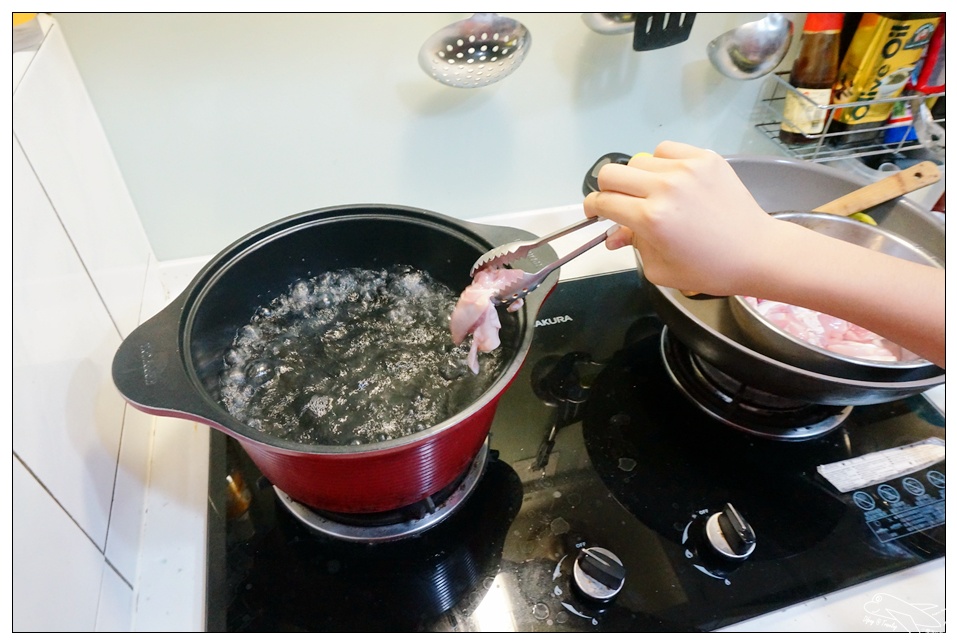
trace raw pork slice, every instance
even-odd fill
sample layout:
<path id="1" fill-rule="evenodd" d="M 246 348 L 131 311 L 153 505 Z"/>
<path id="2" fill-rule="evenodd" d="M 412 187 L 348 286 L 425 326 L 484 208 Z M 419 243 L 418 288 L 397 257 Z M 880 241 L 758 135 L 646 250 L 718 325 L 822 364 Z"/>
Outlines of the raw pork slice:
<path id="1" fill-rule="evenodd" d="M 889 362 L 914 359 L 916 356 L 903 348 L 868 330 L 835 317 L 820 313 L 804 308 L 770 300 L 759 299 L 749 296 L 744 298 L 756 311 L 777 327 L 798 338 L 818 347 L 846 356 L 876 361 Z"/>
<path id="2" fill-rule="evenodd" d="M 475 273 L 472 284 L 463 291 L 451 315 L 450 326 L 453 342 L 457 345 L 462 343 L 469 334 L 473 337 L 467 361 L 468 366 L 476 375 L 479 371 L 478 352 L 489 352 L 497 348 L 500 343 L 499 332 L 501 325 L 495 306 L 491 298 L 503 286 L 522 277 L 523 271 L 515 269 L 486 269 Z M 523 305 L 524 300 L 518 300 L 507 308 L 510 312 L 517 310 Z"/>

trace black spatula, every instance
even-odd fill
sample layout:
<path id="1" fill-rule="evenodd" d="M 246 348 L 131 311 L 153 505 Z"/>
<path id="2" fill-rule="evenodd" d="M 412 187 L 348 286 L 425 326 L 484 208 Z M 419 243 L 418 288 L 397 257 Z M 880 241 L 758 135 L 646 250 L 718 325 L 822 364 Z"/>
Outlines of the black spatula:
<path id="1" fill-rule="evenodd" d="M 635 13 L 636 18 L 633 42 L 633 50 L 638 51 L 648 51 L 668 47 L 683 42 L 688 39 L 696 14 L 679 12 L 677 13 Z"/>

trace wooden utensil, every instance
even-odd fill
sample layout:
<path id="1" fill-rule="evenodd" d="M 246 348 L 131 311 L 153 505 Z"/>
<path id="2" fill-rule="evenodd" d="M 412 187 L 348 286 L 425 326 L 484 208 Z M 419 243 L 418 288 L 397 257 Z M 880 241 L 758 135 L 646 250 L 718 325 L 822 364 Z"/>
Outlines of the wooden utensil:
<path id="1" fill-rule="evenodd" d="M 850 193 L 816 208 L 810 212 L 846 216 L 856 213 L 937 182 L 941 178 L 938 166 L 933 161 L 924 161 Z"/>

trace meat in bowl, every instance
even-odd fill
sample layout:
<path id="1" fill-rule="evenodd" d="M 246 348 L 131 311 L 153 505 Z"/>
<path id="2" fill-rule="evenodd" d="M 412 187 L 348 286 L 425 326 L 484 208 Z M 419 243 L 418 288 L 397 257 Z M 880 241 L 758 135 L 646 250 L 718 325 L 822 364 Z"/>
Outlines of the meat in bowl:
<path id="1" fill-rule="evenodd" d="M 794 305 L 747 296 L 742 299 L 757 312 L 776 327 L 805 342 L 833 353 L 857 359 L 880 362 L 894 362 L 919 360 L 918 355 L 858 325 L 853 324 L 839 318 Z"/>

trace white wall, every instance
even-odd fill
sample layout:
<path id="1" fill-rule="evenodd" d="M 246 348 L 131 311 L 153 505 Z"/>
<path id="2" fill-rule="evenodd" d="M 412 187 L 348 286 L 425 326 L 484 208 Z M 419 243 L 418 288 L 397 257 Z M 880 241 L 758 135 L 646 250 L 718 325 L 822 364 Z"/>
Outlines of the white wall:
<path id="1" fill-rule="evenodd" d="M 160 284 L 149 276 L 155 260 L 106 139 L 60 31 L 48 16 L 38 17 L 47 33 L 40 48 L 14 53 L 13 122 L 13 255 L 12 270 L 13 340 L 13 426 L 12 430 L 13 506 L 13 631 L 110 631 L 130 629 L 153 426 L 152 419 L 127 407 L 111 382 L 111 362 L 123 337 L 139 323 L 145 293 L 162 300 Z"/>
<path id="2" fill-rule="evenodd" d="M 738 82 L 721 76 L 706 59 L 706 44 L 719 33 L 764 14 L 698 13 L 689 41 L 657 52 L 633 52 L 630 35 L 603 36 L 590 30 L 576 13 L 509 14 L 524 23 L 533 36 L 529 56 L 513 75 L 483 89 L 446 88 L 418 68 L 417 51 L 433 32 L 469 14 L 137 14 L 57 13 L 61 25 L 158 259 L 164 260 L 214 254 L 246 232 L 279 218 L 309 209 L 348 203 L 394 203 L 426 208 L 464 219 L 569 204 L 581 199 L 581 182 L 590 164 L 605 152 L 650 150 L 663 138 L 683 140 L 725 153 L 778 153 L 749 120 L 763 80 Z M 800 33 L 804 14 L 796 14 L 795 35 Z M 781 67 L 787 69 L 797 44 Z"/>

